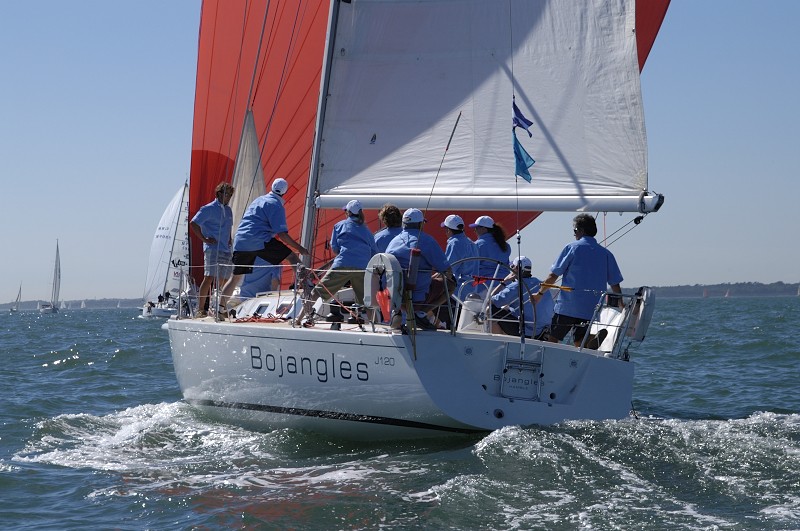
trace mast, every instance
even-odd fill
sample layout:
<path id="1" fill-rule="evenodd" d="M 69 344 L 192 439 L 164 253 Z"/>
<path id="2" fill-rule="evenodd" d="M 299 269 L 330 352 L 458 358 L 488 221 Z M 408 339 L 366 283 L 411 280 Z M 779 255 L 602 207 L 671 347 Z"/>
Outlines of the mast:
<path id="1" fill-rule="evenodd" d="M 326 37 L 326 44 L 317 115 L 316 117 L 315 136 L 312 151 L 312 158 L 303 216 L 301 238 L 301 245 L 314 252 L 314 225 L 316 221 L 316 196 L 319 174 L 319 153 L 321 142 L 321 136 L 327 102 L 327 96 L 331 72 L 332 58 L 335 47 L 335 33 L 339 11 L 339 0 L 332 0 L 330 5 L 329 24 Z"/>

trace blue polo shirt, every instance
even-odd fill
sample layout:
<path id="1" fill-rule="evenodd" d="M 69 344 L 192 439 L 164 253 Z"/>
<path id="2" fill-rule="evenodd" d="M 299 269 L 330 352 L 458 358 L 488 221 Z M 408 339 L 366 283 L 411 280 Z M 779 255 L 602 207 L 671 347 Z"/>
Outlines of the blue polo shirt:
<path id="1" fill-rule="evenodd" d="M 431 274 L 433 270 L 444 273 L 450 266 L 443 251 L 434 238 L 418 229 L 403 229 L 400 234 L 393 238 L 387 247 L 386 252 L 395 256 L 402 267 L 407 272 L 410 260 L 411 248 L 418 248 L 421 252 L 415 288 L 412 297 L 412 302 L 424 302 L 431 283 Z"/>
<path id="2" fill-rule="evenodd" d="M 462 232 L 454 235 L 448 238 L 445 251 L 445 255 L 452 268 L 456 282 L 457 295 L 462 298 L 476 289 L 472 286 L 473 276 L 479 274 L 479 261 L 470 261 L 455 265 L 453 265 L 456 261 L 467 258 L 473 258 L 478 256 L 478 250 L 476 244 L 471 240 Z"/>
<path id="3" fill-rule="evenodd" d="M 360 223 L 349 217 L 334 225 L 331 238 L 331 249 L 338 254 L 332 264 L 332 268 L 365 269 L 372 256 L 379 252 L 373 235 L 366 225 Z"/>
<path id="4" fill-rule="evenodd" d="M 562 277 L 562 285 L 573 288 L 572 292 L 560 290 L 555 306 L 555 312 L 562 315 L 583 319 L 590 319 L 602 293 L 607 292 L 607 285 L 621 284 L 623 278 L 613 254 L 597 242 L 594 237 L 585 236 L 566 245 L 551 268 L 551 272 Z"/>
<path id="5" fill-rule="evenodd" d="M 255 251 L 260 250 L 277 234 L 288 231 L 283 200 L 278 194 L 270 193 L 256 198 L 247 208 L 237 229 L 234 241 L 234 251 Z"/>
<path id="6" fill-rule="evenodd" d="M 510 253 L 511 249 L 508 245 L 506 251 L 502 250 L 497 243 L 491 233 L 487 232 L 482 235 L 475 241 L 478 251 L 478 256 L 489 258 L 508 264 L 510 263 Z M 479 275 L 489 277 L 494 275 L 497 265 L 496 263 L 487 261 L 479 261 Z M 504 277 L 508 272 L 505 268 L 501 268 L 499 276 Z"/>
<path id="7" fill-rule="evenodd" d="M 536 328 L 534 334 L 534 310 L 530 300 L 530 295 L 537 293 L 540 288 L 540 280 L 535 277 L 524 277 L 523 282 L 523 291 L 525 327 L 525 336 L 535 337 L 547 326 L 551 325 L 554 309 L 553 297 L 547 292 L 536 305 L 536 312 L 535 316 Z M 503 289 L 492 297 L 493 305 L 501 308 L 507 305 L 511 314 L 518 318 L 519 314 L 518 281 L 514 280 Z"/>
<path id="8" fill-rule="evenodd" d="M 230 238 L 232 229 L 233 217 L 232 209 L 227 205 L 223 205 L 217 198 L 214 201 L 203 206 L 199 209 L 191 221 L 199 226 L 203 235 L 207 238 L 214 238 L 218 241 L 214 244 L 203 243 L 203 248 L 204 252 L 210 249 L 215 249 L 225 252 L 230 253 Z"/>
<path id="9" fill-rule="evenodd" d="M 374 238 L 379 252 L 386 252 L 386 248 L 393 238 L 402 232 L 402 227 L 387 227 L 375 233 Z"/>

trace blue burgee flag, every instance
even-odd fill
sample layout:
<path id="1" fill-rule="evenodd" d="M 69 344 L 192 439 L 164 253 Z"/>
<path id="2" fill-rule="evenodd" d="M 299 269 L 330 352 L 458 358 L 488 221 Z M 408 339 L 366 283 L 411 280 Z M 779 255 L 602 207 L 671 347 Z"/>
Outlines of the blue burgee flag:
<path id="1" fill-rule="evenodd" d="M 529 184 L 532 180 L 532 177 L 528 170 L 536 161 L 530 156 L 519 142 L 515 132 L 512 129 L 514 147 L 515 165 L 515 174 L 520 177 L 524 178 Z"/>
<path id="2" fill-rule="evenodd" d="M 533 125 L 533 122 L 529 120 L 524 116 L 516 105 L 515 100 L 512 99 L 513 113 L 513 125 L 512 129 L 516 127 L 520 127 L 526 130 L 526 131 L 531 138 L 533 134 L 529 131 L 529 127 Z"/>

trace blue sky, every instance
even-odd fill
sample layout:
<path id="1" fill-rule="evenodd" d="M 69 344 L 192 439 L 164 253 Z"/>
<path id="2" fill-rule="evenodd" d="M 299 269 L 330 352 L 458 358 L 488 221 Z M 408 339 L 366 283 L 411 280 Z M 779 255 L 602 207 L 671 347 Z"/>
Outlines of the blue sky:
<path id="1" fill-rule="evenodd" d="M 56 238 L 60 241 L 62 265 L 62 299 L 141 297 L 152 236 L 163 209 L 189 173 L 197 38 L 200 0 L 77 0 L 0 0 L 0 176 L 4 192 L 0 218 L 5 236 L 0 267 L 0 302 L 12 301 L 21 281 L 24 300 L 49 297 Z M 800 109 L 800 40 L 795 22 L 800 19 L 800 3 L 792 0 L 673 0 L 642 76 L 649 145 L 651 189 L 666 195 L 666 205 L 612 247 L 626 279 L 623 286 L 743 282 L 800 282 L 800 247 L 794 241 L 792 219 L 800 193 L 798 165 Z M 522 251 L 534 260 L 534 273 L 543 277 L 563 245 L 571 239 L 571 214 L 552 214 L 523 231 Z M 610 212 L 606 221 L 609 233 L 631 218 Z"/>

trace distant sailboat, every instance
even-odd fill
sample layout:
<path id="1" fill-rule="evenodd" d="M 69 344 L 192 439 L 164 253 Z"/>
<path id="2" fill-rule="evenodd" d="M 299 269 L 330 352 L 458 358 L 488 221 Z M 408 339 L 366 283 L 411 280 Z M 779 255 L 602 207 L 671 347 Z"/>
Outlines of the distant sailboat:
<path id="1" fill-rule="evenodd" d="M 19 309 L 21 298 L 21 283 L 19 289 L 18 294 L 16 300 L 11 307 L 10 310 L 11 313 L 15 313 L 19 311 Z M 800 291 L 799 289 L 799 293 L 800 295 Z"/>
<path id="2" fill-rule="evenodd" d="M 86 308 L 86 304 L 84 299 L 81 303 L 80 307 L 81 309 L 85 309 Z"/>
<path id="3" fill-rule="evenodd" d="M 188 212 L 189 186 L 187 182 L 180 188 L 167 207 L 162 216 L 155 232 L 150 254 L 144 297 L 145 304 L 142 310 L 142 317 L 168 317 L 177 313 L 177 303 L 181 288 L 181 276 L 188 274 L 187 270 L 189 263 Z"/>
<path id="4" fill-rule="evenodd" d="M 57 313 L 58 311 L 61 278 L 60 259 L 58 241 L 57 241 L 55 261 L 52 286 L 51 299 L 49 303 L 42 303 L 39 308 L 40 313 L 44 314 L 47 313 Z"/>
<path id="5" fill-rule="evenodd" d="M 730 290 L 728 290 L 730 289 L 726 290 L 726 292 L 724 296 L 726 298 L 730 297 Z"/>

